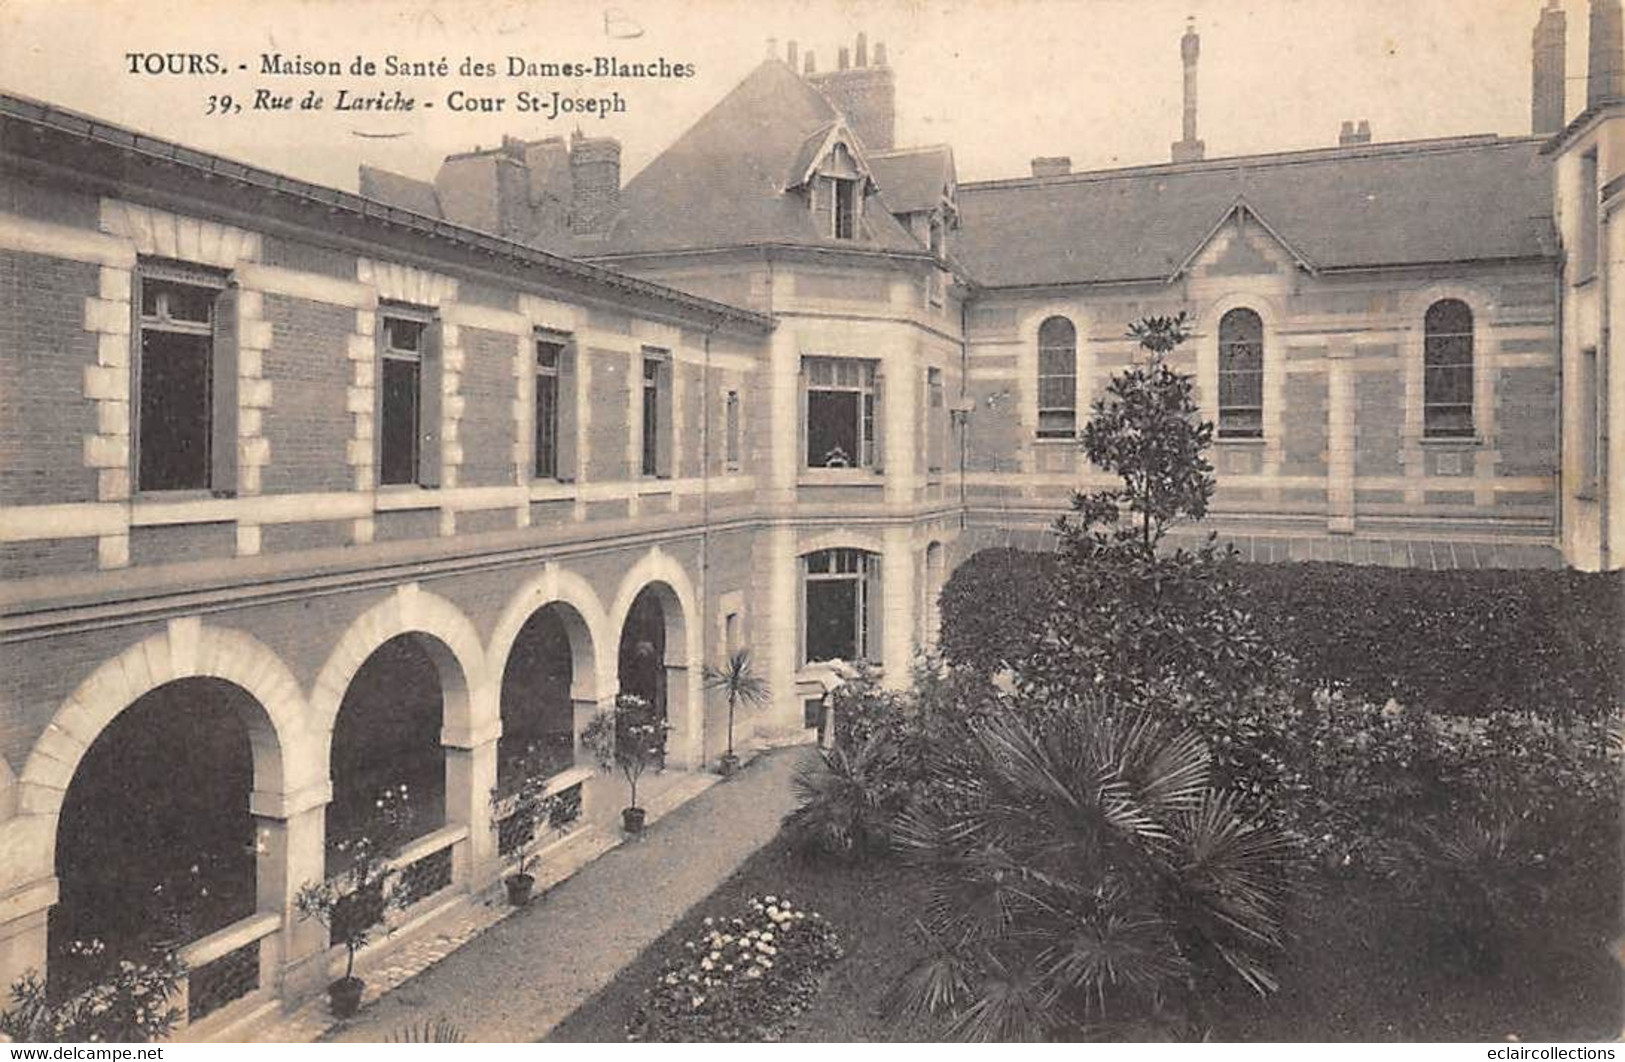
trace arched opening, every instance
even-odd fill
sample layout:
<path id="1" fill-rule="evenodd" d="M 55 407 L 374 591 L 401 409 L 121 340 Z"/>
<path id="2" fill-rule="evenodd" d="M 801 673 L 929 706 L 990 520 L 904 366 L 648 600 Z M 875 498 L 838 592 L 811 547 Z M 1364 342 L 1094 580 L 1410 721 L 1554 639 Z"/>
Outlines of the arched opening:
<path id="1" fill-rule="evenodd" d="M 446 768 L 441 736 L 447 687 L 438 658 L 451 653 L 427 635 L 406 633 L 386 641 L 367 658 L 351 680 L 337 713 L 332 740 L 331 763 L 333 798 L 326 815 L 327 858 L 326 871 L 329 876 L 345 868 L 345 853 L 356 838 L 368 832 L 381 793 L 404 785 L 409 821 L 394 840 L 403 841 L 428 834 L 445 824 Z"/>
<path id="2" fill-rule="evenodd" d="M 250 694 L 223 679 L 193 677 L 164 684 L 138 698 L 103 730 L 82 758 L 64 798 L 57 832 L 55 867 L 61 890 L 49 922 L 49 978 L 53 991 L 70 992 L 96 978 L 110 963 L 145 959 L 154 947 L 173 948 L 197 940 L 253 913 L 256 906 L 256 845 L 249 798 L 254 786 L 254 755 L 250 729 L 263 723 L 263 710 Z M 102 942 L 100 955 L 84 955 L 76 943 Z"/>
<path id="3" fill-rule="evenodd" d="M 1424 435 L 1431 437 L 1470 437 L 1475 433 L 1474 418 L 1474 320 L 1471 308 L 1460 299 L 1446 298 L 1433 303 L 1426 312 L 1424 320 Z"/>
<path id="4" fill-rule="evenodd" d="M 577 700 L 590 707 L 593 668 L 590 637 L 580 613 L 570 606 L 556 601 L 539 609 L 528 618 L 514 640 L 503 673 L 500 704 L 502 732 L 498 745 L 498 788 L 507 791 L 529 776 L 554 774 L 575 765 Z"/>
<path id="5" fill-rule="evenodd" d="M 1051 316 L 1041 323 L 1038 336 L 1038 377 L 1037 382 L 1038 436 L 1042 438 L 1063 438 L 1072 436 L 1076 430 L 1077 337 L 1075 325 L 1067 317 Z"/>
<path id="6" fill-rule="evenodd" d="M 670 684 L 668 673 L 668 609 L 680 611 L 674 592 L 663 584 L 651 584 L 642 589 L 632 603 L 622 628 L 618 654 L 618 679 L 620 692 L 636 694 L 655 704 L 663 718 L 668 718 Z"/>
<path id="7" fill-rule="evenodd" d="M 1263 435 L 1264 333 L 1262 318 L 1251 308 L 1239 307 L 1227 312 L 1220 320 L 1218 370 L 1219 396 L 1218 434 L 1224 437 L 1257 438 Z"/>

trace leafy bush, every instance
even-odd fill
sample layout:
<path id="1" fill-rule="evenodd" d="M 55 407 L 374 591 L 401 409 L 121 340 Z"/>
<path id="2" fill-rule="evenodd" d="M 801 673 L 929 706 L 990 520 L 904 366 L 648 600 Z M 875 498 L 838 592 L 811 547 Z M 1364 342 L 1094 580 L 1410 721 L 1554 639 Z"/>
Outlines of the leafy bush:
<path id="1" fill-rule="evenodd" d="M 1485 715 L 1499 710 L 1600 716 L 1621 705 L 1625 682 L 1625 579 L 1625 575 L 1523 570 L 1441 572 L 1324 563 L 1236 564 L 1227 573 L 1234 590 L 1246 593 L 1246 610 L 1264 640 L 1277 649 L 1303 684 L 1340 686 L 1354 697 L 1382 704 L 1389 699 L 1448 714 Z M 942 644 L 945 658 L 953 665 L 992 674 L 1022 658 L 1041 637 L 1062 562 L 1055 554 L 991 548 L 977 553 L 955 570 L 942 591 Z"/>
<path id="2" fill-rule="evenodd" d="M 142 963 L 126 959 L 105 965 L 91 987 L 61 1000 L 52 998 L 45 983 L 31 970 L 11 986 L 11 1005 L 0 1017 L 0 1032 L 17 1042 L 147 1042 L 167 1038 L 181 1015 L 171 1002 L 185 967 L 173 953 L 163 952 Z M 100 941 L 76 942 L 75 953 L 92 961 L 105 953 Z"/>
<path id="3" fill-rule="evenodd" d="M 1029 1040 L 1146 1032 L 1142 1025 L 1226 971 L 1262 993 L 1275 988 L 1269 961 L 1278 950 L 1290 844 L 1282 833 L 1243 810 L 1237 795 L 1212 789 L 1208 749 L 1198 735 L 1142 714 L 1093 702 L 1062 711 L 1028 703 L 1002 715 L 969 721 L 940 746 L 932 769 L 940 781 L 931 799 L 899 821 L 899 840 L 909 859 L 929 874 L 931 897 L 920 923 L 928 953 L 899 986 L 897 1003 L 948 1018 L 952 1034 L 970 1040 Z"/>
<path id="4" fill-rule="evenodd" d="M 629 1039 L 656 1042 L 721 1041 L 776 1041 L 816 993 L 820 974 L 842 954 L 836 933 L 818 913 L 797 909 L 788 897 L 769 896 L 751 899 L 739 916 L 704 918 L 701 933 L 664 967 L 628 1025 Z"/>

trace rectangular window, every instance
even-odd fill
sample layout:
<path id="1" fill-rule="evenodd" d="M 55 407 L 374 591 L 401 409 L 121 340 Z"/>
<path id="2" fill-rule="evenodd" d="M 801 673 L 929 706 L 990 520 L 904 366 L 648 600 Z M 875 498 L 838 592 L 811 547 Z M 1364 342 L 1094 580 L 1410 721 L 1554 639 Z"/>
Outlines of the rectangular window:
<path id="1" fill-rule="evenodd" d="M 805 411 L 806 463 L 809 468 L 879 468 L 877 437 L 879 394 L 879 375 L 874 361 L 860 359 L 818 357 L 803 359 L 806 382 Z"/>
<path id="2" fill-rule="evenodd" d="M 725 406 L 725 468 L 729 471 L 737 471 L 741 465 L 741 430 L 739 393 L 733 389 L 726 393 Z"/>
<path id="3" fill-rule="evenodd" d="M 1581 156 L 1580 165 L 1580 183 L 1578 201 L 1578 227 L 1576 247 L 1576 265 L 1575 280 L 1582 281 L 1591 278 L 1597 271 L 1598 255 L 1599 200 L 1598 157 L 1596 149 Z"/>
<path id="4" fill-rule="evenodd" d="M 560 474 L 559 453 L 561 387 L 561 375 L 565 344 L 555 339 L 537 338 L 536 343 L 535 435 L 534 474 L 536 478 L 558 478 Z"/>
<path id="5" fill-rule="evenodd" d="M 137 491 L 211 490 L 223 496 L 234 491 L 237 453 L 236 328 L 235 290 L 227 287 L 226 276 L 179 264 L 147 263 L 137 273 L 138 343 L 132 366 L 134 471 Z"/>
<path id="6" fill-rule="evenodd" d="M 833 238 L 841 240 L 850 240 L 855 238 L 856 230 L 858 197 L 857 193 L 858 181 L 850 179 L 834 178 L 833 183 L 834 187 L 833 204 Z"/>
<path id="7" fill-rule="evenodd" d="M 805 621 L 804 638 L 806 662 L 826 660 L 854 660 L 868 658 L 875 639 L 871 638 L 871 609 L 879 605 L 877 581 L 879 566 L 877 556 L 854 549 L 830 549 L 809 554 L 805 559 L 804 584 Z"/>
<path id="8" fill-rule="evenodd" d="M 378 427 L 380 444 L 379 463 L 379 481 L 383 486 L 418 483 L 423 405 L 423 355 L 426 324 L 425 320 L 386 315 L 382 320 L 381 359 L 381 415 Z"/>
<path id="9" fill-rule="evenodd" d="M 927 474 L 940 474 L 944 463 L 945 453 L 946 413 L 942 371 L 938 368 L 927 368 Z"/>
<path id="10" fill-rule="evenodd" d="M 1580 497 L 1591 497 L 1595 495 L 1601 471 L 1601 456 L 1604 449 L 1600 435 L 1600 426 L 1603 422 L 1599 406 L 1604 401 L 1599 374 L 1597 348 L 1585 348 L 1581 353 L 1579 386 L 1580 434 L 1579 442 L 1581 479 L 1579 489 Z"/>
<path id="11" fill-rule="evenodd" d="M 641 391 L 642 434 L 640 452 L 641 475 L 665 478 L 672 476 L 672 436 L 674 416 L 671 375 L 672 367 L 669 351 L 645 347 L 643 353 Z"/>

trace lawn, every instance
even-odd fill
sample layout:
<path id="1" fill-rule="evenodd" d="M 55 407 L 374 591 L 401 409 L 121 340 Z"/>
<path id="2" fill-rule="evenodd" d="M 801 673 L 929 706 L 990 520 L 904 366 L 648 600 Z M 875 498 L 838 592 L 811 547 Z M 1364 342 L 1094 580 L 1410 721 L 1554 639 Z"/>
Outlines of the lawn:
<path id="1" fill-rule="evenodd" d="M 1368 879 L 1320 878 L 1297 895 L 1288 918 L 1291 946 L 1278 968 L 1283 988 L 1267 1000 L 1240 989 L 1214 1000 L 1201 1027 L 1214 1040 L 1293 1041 L 1497 1041 L 1513 1036 L 1525 1041 L 1608 1040 L 1619 1035 L 1622 977 L 1613 954 L 1621 875 L 1617 867 L 1584 875 L 1596 884 L 1554 873 L 1549 894 L 1531 923 L 1512 935 L 1499 969 L 1453 969 L 1451 959 L 1431 944 L 1426 920 L 1403 912 Z M 941 1039 L 941 1031 L 928 1024 L 902 1024 L 886 1015 L 883 1000 L 918 952 L 909 930 L 922 895 L 921 881 L 910 870 L 888 860 L 849 868 L 798 860 L 781 836 L 765 847 L 550 1035 L 552 1041 L 622 1041 L 626 1022 L 666 958 L 695 932 L 706 913 L 720 913 L 755 895 L 788 894 L 800 905 L 822 912 L 839 931 L 846 954 L 831 970 L 816 1003 L 799 1017 L 789 1038 L 804 1041 L 885 1041 Z"/>

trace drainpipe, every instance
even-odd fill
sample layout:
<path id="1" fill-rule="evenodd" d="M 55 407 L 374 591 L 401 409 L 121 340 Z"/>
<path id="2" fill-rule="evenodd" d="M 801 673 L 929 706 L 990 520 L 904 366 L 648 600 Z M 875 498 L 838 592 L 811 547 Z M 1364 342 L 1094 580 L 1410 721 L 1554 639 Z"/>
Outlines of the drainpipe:
<path id="1" fill-rule="evenodd" d="M 1597 394 L 1590 397 L 1592 402 L 1601 404 L 1594 417 L 1598 437 L 1590 442 L 1597 454 L 1597 492 L 1599 508 L 1599 569 L 1607 572 L 1611 567 L 1611 505 L 1609 448 L 1614 428 L 1610 421 L 1614 409 L 1609 399 L 1612 372 L 1611 355 L 1611 305 L 1610 266 L 1611 254 L 1607 239 L 1609 224 L 1608 213 L 1599 209 L 1597 223 L 1599 231 L 1595 234 L 1598 264 L 1599 333 L 1597 363 Z M 1599 190 L 1589 190 L 1588 194 L 1601 194 Z"/>
<path id="2" fill-rule="evenodd" d="M 1556 311 L 1556 345 L 1558 356 L 1556 364 L 1555 443 L 1554 452 L 1557 456 L 1557 492 L 1554 523 L 1558 547 L 1566 561 L 1565 534 L 1566 483 L 1563 472 L 1565 408 L 1564 398 L 1565 378 L 1564 366 L 1566 354 L 1564 346 L 1566 307 L 1566 289 L 1564 252 L 1560 240 L 1554 271 L 1554 280 Z"/>
<path id="3" fill-rule="evenodd" d="M 966 479 L 968 456 L 969 413 L 968 409 L 959 416 L 958 448 L 959 496 L 959 529 L 965 531 L 968 524 Z M 963 408 L 968 397 L 968 299 L 961 299 L 961 386 L 958 404 Z"/>

